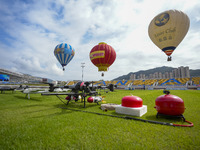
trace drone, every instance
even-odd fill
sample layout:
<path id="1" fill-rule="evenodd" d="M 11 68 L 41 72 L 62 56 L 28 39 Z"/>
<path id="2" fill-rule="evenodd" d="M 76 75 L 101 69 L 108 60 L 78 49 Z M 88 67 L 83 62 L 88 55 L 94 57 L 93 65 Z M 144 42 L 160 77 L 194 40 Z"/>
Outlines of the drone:
<path id="1" fill-rule="evenodd" d="M 41 93 L 41 95 L 54 95 L 58 97 L 60 101 L 64 103 L 66 105 L 68 105 L 70 101 L 74 100 L 75 102 L 81 99 L 84 103 L 84 107 L 85 109 L 86 102 L 86 98 L 87 96 L 91 96 L 98 97 L 100 95 L 92 85 L 91 87 L 91 82 L 84 82 L 80 81 L 73 85 L 58 86 L 54 86 L 54 84 L 49 84 L 49 91 L 50 93 Z M 55 88 L 71 89 L 71 92 L 60 92 L 52 93 L 53 92 Z M 98 100 L 98 102 L 95 98 L 94 103 L 97 103 L 101 101 L 101 99 Z M 66 95 L 67 97 L 65 98 L 61 97 L 61 95 Z M 63 101 L 66 100 L 67 100 L 67 102 Z"/>

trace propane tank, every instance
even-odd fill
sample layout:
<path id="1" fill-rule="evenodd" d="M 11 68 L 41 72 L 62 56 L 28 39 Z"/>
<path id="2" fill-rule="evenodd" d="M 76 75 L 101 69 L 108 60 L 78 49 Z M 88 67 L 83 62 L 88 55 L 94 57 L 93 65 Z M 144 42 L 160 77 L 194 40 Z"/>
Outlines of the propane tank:
<path id="1" fill-rule="evenodd" d="M 68 95 L 65 99 L 67 100 L 71 100 L 71 96 Z"/>
<path id="2" fill-rule="evenodd" d="M 122 104 L 121 105 L 125 107 L 131 107 L 135 108 L 138 107 L 142 107 L 143 105 L 143 101 L 140 97 L 136 96 L 126 96 L 122 98 Z"/>
<path id="3" fill-rule="evenodd" d="M 92 96 L 90 97 L 86 100 L 90 103 L 95 103 L 102 102 L 103 98 L 99 96 Z"/>
<path id="4" fill-rule="evenodd" d="M 121 105 L 117 106 L 115 109 L 116 113 L 129 115 L 141 117 L 143 115 L 147 112 L 147 106 L 145 105 L 143 105 L 143 101 L 140 97 L 136 96 L 132 96 L 134 95 L 130 96 L 127 96 L 123 97 L 121 101 Z"/>
<path id="5" fill-rule="evenodd" d="M 167 95 L 162 95 L 158 97 L 157 98 L 155 101 L 155 105 L 157 106 L 153 107 L 158 111 L 158 113 L 166 115 L 169 115 L 178 116 L 183 114 L 185 110 L 184 101 L 179 97 L 174 95 L 168 94 L 171 92 L 167 91 L 165 91 L 163 92 Z"/>

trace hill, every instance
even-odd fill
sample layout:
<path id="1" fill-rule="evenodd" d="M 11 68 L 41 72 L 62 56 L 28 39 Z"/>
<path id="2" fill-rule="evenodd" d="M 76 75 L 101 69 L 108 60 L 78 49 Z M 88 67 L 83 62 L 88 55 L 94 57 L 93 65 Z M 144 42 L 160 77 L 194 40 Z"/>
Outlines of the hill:
<path id="1" fill-rule="evenodd" d="M 198 77 L 196 76 L 200 77 L 200 69 L 198 69 L 194 70 L 190 69 L 190 73 L 191 77 Z"/>
<path id="2" fill-rule="evenodd" d="M 118 77 L 112 80 L 128 80 L 130 79 L 130 75 L 132 74 L 136 74 L 136 76 L 139 76 L 141 74 L 145 74 L 145 76 L 149 76 L 149 75 L 154 73 L 157 72 L 165 73 L 166 72 L 172 72 L 172 70 L 176 69 L 176 68 L 164 66 L 160 67 L 159 67 L 147 70 L 141 70 L 137 72 L 131 72 L 126 75 L 123 75 Z M 195 70 L 191 70 L 190 68 L 190 75 L 191 77 L 200 76 L 200 69 Z"/>

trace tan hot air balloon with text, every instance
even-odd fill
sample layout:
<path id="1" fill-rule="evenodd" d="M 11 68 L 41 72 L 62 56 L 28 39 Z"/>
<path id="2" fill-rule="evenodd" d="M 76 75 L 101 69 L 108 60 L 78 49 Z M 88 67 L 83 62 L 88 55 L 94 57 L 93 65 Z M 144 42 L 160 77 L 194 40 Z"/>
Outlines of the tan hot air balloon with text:
<path id="1" fill-rule="evenodd" d="M 154 17 L 152 21 L 150 22 L 148 31 L 149 35 L 149 36 L 155 45 L 159 47 L 168 57 L 168 61 L 171 61 L 171 56 L 170 56 L 183 39 L 187 33 L 190 25 L 190 21 L 187 15 L 181 11 L 175 10 L 170 10 L 163 12 Z"/>

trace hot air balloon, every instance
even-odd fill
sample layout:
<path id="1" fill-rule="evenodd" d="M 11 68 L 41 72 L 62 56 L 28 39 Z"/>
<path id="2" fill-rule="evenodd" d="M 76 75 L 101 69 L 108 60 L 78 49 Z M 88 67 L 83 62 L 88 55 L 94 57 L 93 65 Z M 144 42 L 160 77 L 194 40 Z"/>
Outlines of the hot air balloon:
<path id="1" fill-rule="evenodd" d="M 169 10 L 164 12 L 163 12 L 154 17 L 152 21 L 150 22 L 148 31 L 150 39 L 152 40 L 154 44 L 160 48 L 168 57 L 168 61 L 171 61 L 171 56 L 170 56 L 183 39 L 187 33 L 189 28 L 190 22 L 190 21 L 187 15 L 181 11 L 175 10 Z"/>
<path id="2" fill-rule="evenodd" d="M 73 49 L 71 45 L 64 43 L 62 43 L 60 44 L 55 47 L 54 54 L 57 59 L 62 66 L 63 67 L 63 71 L 65 70 L 64 67 L 71 61 L 75 54 L 75 50 Z"/>
<path id="3" fill-rule="evenodd" d="M 94 46 L 90 52 L 90 59 L 93 64 L 98 67 L 98 71 L 107 71 L 109 66 L 111 66 L 115 60 L 116 58 L 116 53 L 114 49 L 109 45 L 103 42 L 99 43 L 98 45 Z M 103 72 L 102 75 L 103 76 L 104 76 Z"/>

